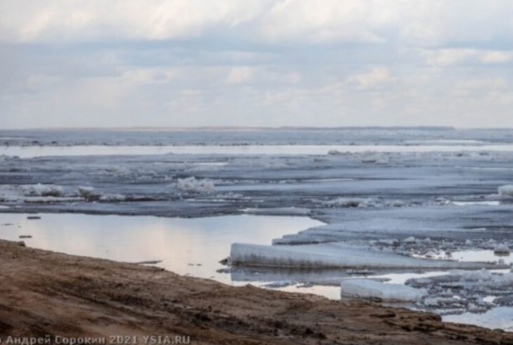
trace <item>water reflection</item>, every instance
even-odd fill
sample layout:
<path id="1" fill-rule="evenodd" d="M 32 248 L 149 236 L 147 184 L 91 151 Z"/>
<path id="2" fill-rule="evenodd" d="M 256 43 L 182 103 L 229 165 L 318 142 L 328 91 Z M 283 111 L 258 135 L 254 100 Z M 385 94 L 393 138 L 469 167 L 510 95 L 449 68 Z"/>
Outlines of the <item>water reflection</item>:
<path id="1" fill-rule="evenodd" d="M 489 310 L 488 312 L 479 314 L 471 313 L 466 313 L 459 315 L 448 315 L 443 317 L 443 320 L 447 322 L 463 323 L 465 324 L 478 325 L 484 327 L 495 329 L 502 329 L 508 331 L 513 331 L 513 308 L 509 307 L 500 307 Z"/>
<path id="2" fill-rule="evenodd" d="M 498 255 L 492 250 L 466 250 L 464 251 L 457 251 L 452 253 L 451 255 L 453 259 L 460 261 L 473 262 L 471 261 L 486 262 L 497 262 L 501 260 L 506 264 L 513 264 L 513 257 L 509 255 Z"/>
<path id="3" fill-rule="evenodd" d="M 451 203 L 457 206 L 499 206 L 504 203 L 500 202 L 502 201 L 454 201 Z M 506 204 L 509 202 L 503 202 Z"/>
<path id="4" fill-rule="evenodd" d="M 68 214 L 44 214 L 40 220 L 28 220 L 25 214 L 0 214 L 0 224 L 14 224 L 14 226 L 0 226 L 0 235 L 1 239 L 19 241 L 19 235 L 31 235 L 31 239 L 23 239 L 28 246 L 76 255 L 95 257 L 126 262 L 138 262 L 156 260 L 163 260 L 158 266 L 180 274 L 206 278 L 212 278 L 225 283 L 231 283 L 231 275 L 217 273 L 216 270 L 223 267 L 218 262 L 228 256 L 232 242 L 245 242 L 259 244 L 270 244 L 272 239 L 303 230 L 310 227 L 322 225 L 323 223 L 304 217 L 280 217 L 243 215 L 188 219 L 147 217 L 103 216 Z"/>

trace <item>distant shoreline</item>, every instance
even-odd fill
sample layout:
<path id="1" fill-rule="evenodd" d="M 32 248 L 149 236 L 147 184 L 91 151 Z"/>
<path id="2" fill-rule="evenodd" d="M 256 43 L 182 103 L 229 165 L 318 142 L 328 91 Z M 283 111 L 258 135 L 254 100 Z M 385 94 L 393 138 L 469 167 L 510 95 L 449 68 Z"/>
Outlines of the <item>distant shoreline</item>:
<path id="1" fill-rule="evenodd" d="M 271 126 L 267 127 L 237 126 L 209 126 L 187 127 L 173 127 L 144 126 L 140 127 L 47 127 L 7 128 L 0 129 L 0 132 L 5 131 L 66 131 L 66 130 L 73 131 L 88 131 L 92 130 L 109 131 L 207 131 L 211 130 L 226 131 L 242 131 L 267 130 L 271 131 L 276 130 L 418 130 L 435 131 L 468 130 L 495 130 L 494 128 L 459 128 L 447 126 L 371 126 L 367 127 L 363 126 L 344 126 L 326 127 L 322 126 L 318 127 L 310 126 Z M 497 130 L 507 130 L 502 128 Z"/>

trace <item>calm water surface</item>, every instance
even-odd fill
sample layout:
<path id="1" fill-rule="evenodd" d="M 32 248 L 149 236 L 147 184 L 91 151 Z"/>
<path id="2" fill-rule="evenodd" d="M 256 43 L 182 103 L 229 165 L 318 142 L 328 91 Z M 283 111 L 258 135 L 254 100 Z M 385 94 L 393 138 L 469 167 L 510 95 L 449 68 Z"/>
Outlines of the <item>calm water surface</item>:
<path id="1" fill-rule="evenodd" d="M 146 217 L 107 216 L 69 214 L 42 214 L 40 220 L 28 220 L 27 215 L 17 214 L 0 214 L 0 238 L 15 241 L 23 240 L 30 247 L 77 255 L 94 257 L 126 262 L 137 262 L 158 260 L 163 261 L 158 266 L 179 274 L 207 278 L 212 278 L 225 283 L 232 283 L 230 274 L 215 273 L 218 269 L 223 268 L 219 261 L 229 256 L 231 244 L 235 242 L 243 242 L 259 244 L 271 244 L 272 239 L 324 224 L 306 217 L 253 216 L 244 215 L 189 219 Z M 19 239 L 23 235 L 33 236 L 29 239 Z"/>
<path id="2" fill-rule="evenodd" d="M 495 329 L 502 329 L 511 332 L 513 331 L 513 308 L 509 307 L 499 307 L 489 310 L 488 312 L 476 314 L 477 313 L 466 313 L 459 315 L 452 315 L 444 316 L 443 320 L 447 322 L 452 322 L 468 324 L 474 325 L 478 325 L 484 327 Z"/>

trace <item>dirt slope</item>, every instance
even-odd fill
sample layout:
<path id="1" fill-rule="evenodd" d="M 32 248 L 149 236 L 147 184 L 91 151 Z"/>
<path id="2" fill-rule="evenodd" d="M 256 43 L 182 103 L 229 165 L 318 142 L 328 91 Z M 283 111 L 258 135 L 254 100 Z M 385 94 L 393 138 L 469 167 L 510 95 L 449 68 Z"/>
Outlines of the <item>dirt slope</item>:
<path id="1" fill-rule="evenodd" d="M 211 281 L 179 276 L 163 270 L 82 257 L 77 257 L 26 248 L 11 242 L 0 241 L 0 341 L 10 337 L 43 337 L 47 336 L 96 337 L 125 335 L 132 336 L 121 343 L 145 343 L 143 336 L 163 335 L 170 338 L 153 339 L 154 343 L 164 343 L 170 339 L 187 342 L 187 338 L 174 338 L 174 336 L 189 336 L 191 344 L 434 344 L 513 344 L 513 334 L 468 326 L 442 323 L 438 316 L 358 302 L 352 303 L 336 302 L 315 296 L 268 291 L 251 287 L 234 288 Z"/>

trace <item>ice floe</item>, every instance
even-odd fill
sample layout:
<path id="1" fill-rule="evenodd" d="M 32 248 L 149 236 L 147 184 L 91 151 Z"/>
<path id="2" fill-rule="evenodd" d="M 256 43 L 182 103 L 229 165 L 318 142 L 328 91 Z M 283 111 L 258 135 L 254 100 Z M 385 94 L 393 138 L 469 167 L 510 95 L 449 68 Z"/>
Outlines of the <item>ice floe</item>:
<path id="1" fill-rule="evenodd" d="M 190 193 L 194 193 L 207 194 L 214 192 L 215 188 L 214 184 L 211 180 L 207 179 L 197 179 L 194 177 L 188 177 L 190 178 L 178 179 L 176 184 L 176 188 L 181 191 Z"/>
<path id="2" fill-rule="evenodd" d="M 363 198 L 339 197 L 334 199 L 322 201 L 321 203 L 326 206 L 332 208 L 367 208 L 394 207 L 402 207 L 407 206 L 406 202 L 399 200 L 381 200 L 374 198 Z"/>
<path id="3" fill-rule="evenodd" d="M 98 192 L 92 187 L 78 187 L 78 191 L 80 196 L 85 199 L 89 201 L 95 201 L 100 199 L 102 195 Z"/>
<path id="4" fill-rule="evenodd" d="M 54 185 L 33 184 L 35 185 L 0 185 L 0 201 L 13 203 L 12 202 L 34 201 L 47 199 L 50 200 L 58 200 L 66 197 L 65 192 L 63 187 Z"/>
<path id="5" fill-rule="evenodd" d="M 243 210 L 246 214 L 265 215 L 274 215 L 293 216 L 295 215 L 300 216 L 304 216 L 310 214 L 311 210 L 306 208 L 288 207 L 281 208 L 251 208 Z"/>
<path id="6" fill-rule="evenodd" d="M 64 190 L 62 186 L 50 185 L 37 184 L 33 185 L 22 185 L 18 186 L 19 191 L 25 196 L 30 196 L 51 197 L 62 197 L 64 194 Z"/>
<path id="7" fill-rule="evenodd" d="M 505 197 L 513 197 L 513 185 L 505 185 L 500 187 L 499 186 L 498 191 L 499 195 Z"/>
<path id="8" fill-rule="evenodd" d="M 505 267 L 491 263 L 471 262 L 462 262 L 446 260 L 434 260 L 409 257 L 392 252 L 374 250 L 367 247 L 351 245 L 340 243 L 289 246 L 281 245 L 261 245 L 234 243 L 231 247 L 231 260 L 234 265 L 311 268 L 459 268 L 466 269 L 486 267 L 491 268 Z"/>
<path id="9" fill-rule="evenodd" d="M 451 271 L 446 274 L 438 276 L 425 278 L 411 279 L 406 282 L 406 285 L 415 288 L 424 289 L 428 291 L 429 298 L 421 301 L 419 305 L 429 308 L 444 309 L 449 309 L 451 313 L 455 312 L 455 308 L 461 312 L 469 310 L 475 312 L 483 312 L 495 306 L 513 305 L 513 273 L 505 271 L 492 271 L 483 269 L 475 271 Z"/>
<path id="10" fill-rule="evenodd" d="M 104 202 L 113 202 L 126 200 L 127 197 L 118 193 L 104 193 L 99 191 L 92 187 L 74 187 L 54 185 L 37 184 L 31 185 L 0 185 L 0 201 L 17 204 L 21 203 L 26 204 L 51 204 L 82 201 L 89 202 L 103 201 Z"/>
<path id="11" fill-rule="evenodd" d="M 342 197 L 334 199 L 325 201 L 324 200 L 323 204 L 329 207 L 340 207 L 344 208 L 359 207 L 369 207 L 374 206 L 376 205 L 376 201 L 374 199 L 370 198 L 351 198 Z"/>
<path id="12" fill-rule="evenodd" d="M 366 279 L 344 279 L 341 284 L 341 293 L 342 297 L 353 297 L 377 300 L 381 301 L 400 302 L 416 302 L 421 300 L 427 293 L 427 291 L 423 289 L 417 289 L 400 284 L 390 284 L 381 282 L 376 280 Z"/>
<path id="13" fill-rule="evenodd" d="M 508 246 L 504 244 L 499 244 L 501 245 L 497 245 L 494 249 L 494 253 L 497 255 L 502 256 L 506 256 L 510 255 L 510 251 L 511 253 L 509 246 Z"/>

